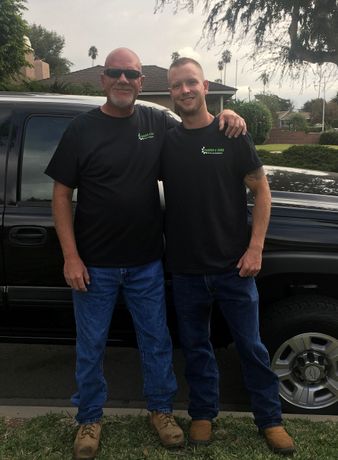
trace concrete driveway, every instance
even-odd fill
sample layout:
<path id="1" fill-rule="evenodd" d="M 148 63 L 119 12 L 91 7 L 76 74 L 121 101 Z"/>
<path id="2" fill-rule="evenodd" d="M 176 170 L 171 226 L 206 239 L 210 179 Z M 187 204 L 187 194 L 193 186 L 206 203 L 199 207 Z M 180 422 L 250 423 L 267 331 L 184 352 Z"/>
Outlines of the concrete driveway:
<path id="1" fill-rule="evenodd" d="M 1 371 L 0 388 L 0 405 L 55 406 L 70 406 L 69 397 L 75 390 L 74 372 L 75 362 L 75 348 L 71 345 L 4 344 L 0 344 L 0 367 Z M 106 406 L 120 408 L 145 408 L 142 393 L 142 379 L 138 353 L 138 349 L 108 347 L 105 360 L 105 372 L 109 389 L 109 399 Z M 227 410 L 249 411 L 248 398 L 242 382 L 239 363 L 236 350 L 232 347 L 228 350 L 216 350 L 221 376 L 221 409 Z M 174 350 L 174 364 L 179 386 L 179 390 L 176 398 L 175 409 L 186 409 L 188 391 L 184 378 L 184 361 L 180 350 Z"/>

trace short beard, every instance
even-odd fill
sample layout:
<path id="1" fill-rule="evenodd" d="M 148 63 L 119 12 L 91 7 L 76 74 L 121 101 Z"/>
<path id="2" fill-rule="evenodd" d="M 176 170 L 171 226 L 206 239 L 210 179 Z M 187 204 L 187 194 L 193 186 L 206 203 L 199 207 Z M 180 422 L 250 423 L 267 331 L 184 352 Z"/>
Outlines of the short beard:
<path id="1" fill-rule="evenodd" d="M 132 96 L 129 98 L 128 99 L 126 98 L 123 100 L 119 99 L 114 96 L 109 95 L 108 97 L 107 95 L 107 101 L 114 107 L 121 108 L 119 109 L 124 109 L 132 107 L 134 104 L 136 97 Z"/>

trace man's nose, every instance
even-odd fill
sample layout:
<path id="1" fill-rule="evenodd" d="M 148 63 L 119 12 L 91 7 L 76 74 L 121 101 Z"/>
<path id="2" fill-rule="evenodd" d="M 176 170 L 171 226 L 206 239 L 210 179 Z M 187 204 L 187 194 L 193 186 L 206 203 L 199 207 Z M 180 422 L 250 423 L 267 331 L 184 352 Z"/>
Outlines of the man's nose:
<path id="1" fill-rule="evenodd" d="M 123 71 L 118 79 L 119 83 L 120 82 L 126 83 L 125 82 L 129 83 L 129 81 L 126 77 L 124 73 L 123 74 Z"/>
<path id="2" fill-rule="evenodd" d="M 181 91 L 184 93 L 189 93 L 190 91 L 189 85 L 187 85 L 187 84 L 183 82 L 181 87 Z"/>

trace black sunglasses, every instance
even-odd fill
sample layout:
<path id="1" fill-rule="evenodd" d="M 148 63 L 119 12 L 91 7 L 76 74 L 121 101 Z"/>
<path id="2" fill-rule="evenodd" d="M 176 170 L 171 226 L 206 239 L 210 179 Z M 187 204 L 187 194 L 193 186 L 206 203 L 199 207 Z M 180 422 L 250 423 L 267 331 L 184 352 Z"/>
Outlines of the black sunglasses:
<path id="1" fill-rule="evenodd" d="M 125 69 L 111 68 L 107 68 L 102 72 L 106 75 L 111 78 L 120 78 L 123 72 L 124 76 L 125 74 L 126 79 L 136 79 L 140 77 L 142 75 L 140 71 L 131 69 Z"/>

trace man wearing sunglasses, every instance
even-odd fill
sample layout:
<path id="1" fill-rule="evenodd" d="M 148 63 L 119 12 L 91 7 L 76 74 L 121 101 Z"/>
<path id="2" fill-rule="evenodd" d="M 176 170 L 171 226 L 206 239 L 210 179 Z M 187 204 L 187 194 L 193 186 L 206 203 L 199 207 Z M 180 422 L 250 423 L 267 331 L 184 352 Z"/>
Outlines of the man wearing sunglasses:
<path id="1" fill-rule="evenodd" d="M 159 170 L 159 156 L 166 132 L 177 123 L 163 112 L 140 105 L 134 106 L 135 99 L 141 90 L 144 78 L 138 56 L 130 49 L 120 48 L 111 52 L 106 59 L 101 81 L 107 100 L 103 106 L 77 117 L 66 131 L 46 171 L 54 179 L 53 210 L 56 228 L 64 256 L 64 274 L 67 284 L 72 287 L 77 333 L 77 351 L 76 376 L 78 390 L 71 400 L 79 409 L 76 418 L 80 426 L 74 445 L 75 459 L 94 458 L 98 448 L 101 426 L 102 408 L 107 396 L 107 388 L 102 365 L 107 336 L 118 293 L 122 292 L 133 319 L 143 368 L 144 392 L 152 425 L 158 433 L 162 444 L 167 447 L 183 446 L 184 440 L 183 433 L 172 415 L 172 401 L 178 387 L 172 367 L 172 345 L 166 321 L 164 282 L 161 260 L 163 251 L 162 220 L 157 181 Z M 224 116 L 228 124 L 227 134 L 238 135 L 245 127 L 245 122 L 232 111 L 227 111 Z M 72 214 L 72 197 L 74 188 L 78 188 L 78 199 L 74 224 Z"/>

